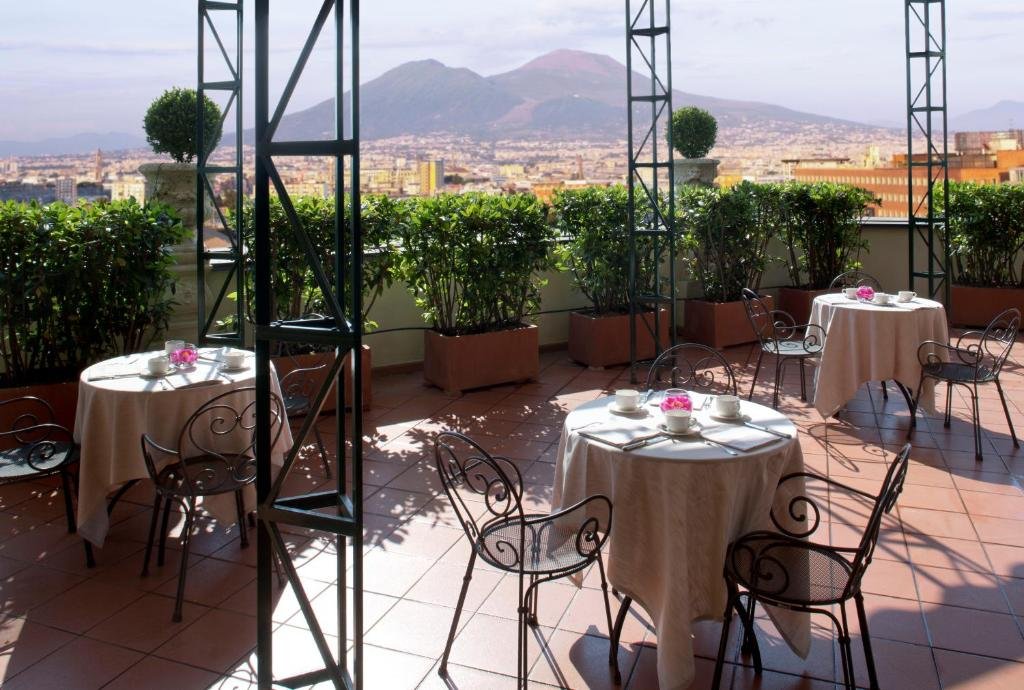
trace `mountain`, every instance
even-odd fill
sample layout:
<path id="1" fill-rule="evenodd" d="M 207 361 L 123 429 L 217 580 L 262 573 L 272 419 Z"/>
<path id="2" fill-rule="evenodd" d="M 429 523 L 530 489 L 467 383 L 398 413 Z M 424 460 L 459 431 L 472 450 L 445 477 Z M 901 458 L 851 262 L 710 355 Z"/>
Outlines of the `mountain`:
<path id="1" fill-rule="evenodd" d="M 489 137 L 518 136 L 588 135 L 622 138 L 626 128 L 626 67 L 609 56 L 571 50 L 555 50 L 511 71 L 486 77 L 464 68 L 450 68 L 433 59 L 402 64 L 361 87 L 361 133 L 365 139 L 443 132 Z M 868 125 L 793 110 L 768 103 L 732 100 L 673 91 L 673 107 L 693 105 L 711 110 L 722 127 L 771 122 L 776 131 L 812 124 L 862 128 L 874 128 Z M 276 138 L 303 140 L 327 138 L 333 130 L 334 104 L 332 99 L 283 118 Z M 649 81 L 637 73 L 634 87 L 637 93 L 644 92 Z M 245 139 L 252 140 L 251 130 Z"/>
<path id="2" fill-rule="evenodd" d="M 951 118 L 950 127 L 951 131 L 998 131 L 1016 128 L 1024 128 L 1024 102 L 1003 100 L 988 108 L 976 110 Z"/>
<path id="3" fill-rule="evenodd" d="M 147 146 L 143 136 L 117 132 L 107 133 L 84 133 L 71 136 L 27 142 L 13 141 L 0 141 L 0 156 L 80 154 L 90 153 L 98 149 L 111 151 L 137 148 Z"/>

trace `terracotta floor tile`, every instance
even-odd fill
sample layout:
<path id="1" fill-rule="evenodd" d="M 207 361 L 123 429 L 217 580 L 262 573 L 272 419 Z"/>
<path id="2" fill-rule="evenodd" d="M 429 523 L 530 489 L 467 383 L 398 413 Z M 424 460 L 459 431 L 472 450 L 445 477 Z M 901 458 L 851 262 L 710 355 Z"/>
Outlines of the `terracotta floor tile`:
<path id="1" fill-rule="evenodd" d="M 949 606 L 939 606 L 931 604 L 924 604 L 924 612 L 934 645 L 939 648 L 1016 660 L 1024 657 L 1024 640 L 1012 616 Z"/>
<path id="2" fill-rule="evenodd" d="M 907 534 L 907 544 L 910 560 L 917 566 L 931 566 L 989 573 L 991 569 L 982 544 L 975 539 L 955 539 L 917 534 Z"/>
<path id="3" fill-rule="evenodd" d="M 562 618 L 578 591 L 574 586 L 565 582 L 553 581 L 541 584 L 538 602 L 538 618 L 540 625 L 554 627 Z M 519 592 L 518 587 L 518 575 L 506 575 L 494 590 L 479 607 L 479 613 L 515 621 L 518 617 L 517 609 Z M 600 616 L 589 622 L 597 626 L 599 631 L 606 628 L 603 611 Z"/>
<path id="4" fill-rule="evenodd" d="M 175 635 L 181 632 L 208 609 L 186 602 L 183 608 L 183 622 L 175 623 L 171 620 L 175 601 L 171 598 L 146 593 L 142 597 L 87 632 L 88 637 L 137 650 L 148 654 Z"/>
<path id="5" fill-rule="evenodd" d="M 175 635 L 153 652 L 155 656 L 222 673 L 232 668 L 237 661 L 255 645 L 255 618 L 218 609 L 211 609 Z"/>
<path id="6" fill-rule="evenodd" d="M 992 562 L 994 572 L 999 575 L 1024 578 L 1024 548 L 1020 547 L 985 543 L 983 548 Z"/>
<path id="7" fill-rule="evenodd" d="M 29 611 L 30 620 L 73 633 L 80 634 L 113 615 L 143 595 L 138 590 L 114 587 L 93 581 L 86 581 Z"/>
<path id="8" fill-rule="evenodd" d="M 544 652 L 529 672 L 529 679 L 560 687 L 575 688 L 586 688 L 594 690 L 611 690 L 617 687 L 609 662 L 609 638 L 599 637 L 560 630 L 556 630 L 548 641 Z M 636 646 L 620 646 L 617 655 L 620 671 L 632 669 L 639 650 Z"/>
<path id="9" fill-rule="evenodd" d="M 187 569 L 184 600 L 208 606 L 216 606 L 254 580 L 256 576 L 256 568 L 211 558 L 207 558 Z M 154 593 L 172 597 L 176 595 L 178 584 L 178 578 L 172 578 L 156 589 Z"/>
<path id="10" fill-rule="evenodd" d="M 109 684 L 103 690 L 137 690 L 141 688 L 148 690 L 205 690 L 217 684 L 219 676 L 211 672 L 156 657 L 147 656 L 119 676 Z"/>
<path id="11" fill-rule="evenodd" d="M 879 685 L 883 688 L 904 688 L 918 690 L 939 690 L 940 686 L 931 648 L 925 645 L 916 645 L 884 639 L 872 639 L 872 648 Z M 864 658 L 862 641 L 859 635 L 852 638 L 851 645 L 854 658 L 855 677 L 858 687 L 868 687 L 869 676 Z"/>
<path id="12" fill-rule="evenodd" d="M 63 631 L 38 624 L 23 618 L 7 617 L 0 620 L 0 681 L 0 685 L 62 646 L 74 640 L 74 636 Z"/>
<path id="13" fill-rule="evenodd" d="M 366 643 L 396 650 L 434 658 L 440 657 L 444 649 L 455 609 L 403 600 L 390 609 L 366 636 Z M 460 629 L 466 626 L 472 615 L 464 612 L 459 623 Z"/>
<path id="14" fill-rule="evenodd" d="M 1013 476 L 996 472 L 963 470 L 950 473 L 951 478 L 958 488 L 962 490 L 977 492 L 1002 494 L 1012 496 L 1024 496 L 1024 490 Z"/>
<path id="15" fill-rule="evenodd" d="M 406 593 L 405 599 L 454 608 L 457 603 L 467 567 L 454 563 L 440 561 L 433 566 L 412 589 Z M 464 611 L 475 612 L 503 578 L 500 573 L 488 570 L 474 568 L 464 606 Z"/>
<path id="16" fill-rule="evenodd" d="M 934 653 L 940 678 L 944 688 L 959 690 L 1017 690 L 1024 685 L 1024 664 L 981 656 L 937 649 Z"/>
<path id="17" fill-rule="evenodd" d="M 964 539 L 975 539 L 977 535 L 969 517 L 963 513 L 929 510 L 899 506 L 899 512 L 904 530 L 908 532 L 921 534 Z"/>
<path id="18" fill-rule="evenodd" d="M 915 570 L 921 602 L 937 603 L 1009 614 L 1004 596 L 1000 590 L 998 581 L 994 575 L 962 570 L 918 566 Z"/>
<path id="19" fill-rule="evenodd" d="M 52 599 L 83 581 L 79 576 L 39 566 L 33 565 L 8 574 L 2 582 L 3 614 L 9 616 L 23 615 L 31 609 Z"/>
<path id="20" fill-rule="evenodd" d="M 450 661 L 457 664 L 492 672 L 514 675 L 517 665 L 517 621 L 510 619 L 497 617 L 476 613 L 465 626 L 457 637 L 453 646 Z M 541 627 L 535 628 L 530 627 L 528 634 L 528 645 L 527 660 L 530 668 L 542 654 L 542 647 L 554 631 L 550 628 Z"/>
<path id="21" fill-rule="evenodd" d="M 982 542 L 1020 547 L 1024 548 L 1024 521 L 1008 519 L 979 515 L 975 515 L 971 518 Z"/>
<path id="22" fill-rule="evenodd" d="M 921 611 L 921 606 L 918 601 L 914 601 L 872 594 L 865 596 L 865 606 L 871 638 L 889 639 L 917 644 L 929 644 Z M 851 615 L 850 620 L 851 633 L 858 632 L 859 627 L 856 615 Z"/>
<path id="23" fill-rule="evenodd" d="M 880 559 L 870 564 L 862 582 L 862 591 L 866 594 L 881 594 L 915 600 L 918 596 L 917 588 L 915 584 L 913 569 L 905 562 Z"/>
<path id="24" fill-rule="evenodd" d="M 438 673 L 437 666 L 432 667 L 417 690 L 451 690 L 455 688 L 462 690 L 486 689 L 491 690 L 517 690 L 517 680 L 512 676 L 498 674 L 449 663 L 447 667 L 447 678 L 442 678 Z M 531 687 L 535 684 L 531 680 Z"/>
<path id="25" fill-rule="evenodd" d="M 365 590 L 392 596 L 402 596 L 435 564 L 432 559 L 389 552 L 380 549 L 376 549 L 368 553 L 364 561 L 364 574 Z"/>
<path id="26" fill-rule="evenodd" d="M 143 658 L 141 654 L 124 648 L 85 638 L 78 638 L 3 684 L 9 690 L 89 690 L 101 688 Z"/>

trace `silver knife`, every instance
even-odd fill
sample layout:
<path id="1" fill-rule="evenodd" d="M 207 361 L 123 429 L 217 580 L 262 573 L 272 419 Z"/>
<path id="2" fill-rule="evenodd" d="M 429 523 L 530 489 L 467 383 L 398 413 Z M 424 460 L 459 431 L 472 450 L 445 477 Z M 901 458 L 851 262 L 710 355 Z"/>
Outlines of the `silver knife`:
<path id="1" fill-rule="evenodd" d="M 746 427 L 766 433 L 773 435 L 780 438 L 791 439 L 792 435 L 774 430 L 765 426 L 753 423 L 749 421 L 744 421 L 743 423 Z"/>

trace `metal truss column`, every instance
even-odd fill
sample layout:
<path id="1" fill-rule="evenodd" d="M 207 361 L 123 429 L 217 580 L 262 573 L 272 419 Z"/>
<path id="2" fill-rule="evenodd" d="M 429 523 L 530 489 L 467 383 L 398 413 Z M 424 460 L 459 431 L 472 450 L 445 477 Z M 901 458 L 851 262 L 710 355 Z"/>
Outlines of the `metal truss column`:
<path id="1" fill-rule="evenodd" d="M 638 316 L 648 310 L 654 310 L 650 328 L 655 344 L 655 357 L 666 347 L 676 343 L 675 206 L 674 155 L 671 143 L 672 87 L 670 0 L 626 0 L 627 127 L 629 156 L 627 229 L 630 241 L 630 335 L 631 381 L 637 382 L 637 369 L 645 363 L 638 361 Z M 661 308 L 668 308 L 669 343 L 661 343 Z M 642 281 L 641 265 L 649 266 L 650 281 Z M 647 210 L 638 214 L 638 197 Z M 641 69 L 640 76 L 634 72 L 634 67 Z"/>
<path id="2" fill-rule="evenodd" d="M 198 344 L 227 344 L 243 347 L 245 343 L 244 282 L 243 245 L 238 225 L 241 219 L 244 194 L 243 153 L 243 61 L 243 0 L 229 1 L 198 0 L 198 59 L 196 136 L 197 148 L 196 215 Z M 234 116 L 233 162 L 229 165 L 211 164 L 209 160 L 213 152 L 205 138 L 205 99 L 208 92 L 228 93 L 226 105 L 222 108 L 221 132 L 230 114 Z M 211 37 L 218 50 L 230 78 L 217 81 L 208 81 L 205 49 Z M 222 176 L 231 176 L 234 185 L 233 218 L 229 221 L 219 201 L 214 180 Z M 233 19 L 235 35 L 233 58 L 225 45 L 214 17 L 225 15 Z M 229 327 L 217 327 L 218 317 L 224 314 L 223 305 L 233 286 L 235 295 L 234 316 Z M 224 279 L 215 287 L 217 294 L 212 305 L 206 303 L 207 286 L 214 266 L 223 269 L 216 273 Z M 212 250 L 207 248 L 208 231 L 219 234 L 228 244 L 228 248 Z M 214 216 L 212 228 L 208 228 L 208 215 L 211 210 Z"/>
<path id="3" fill-rule="evenodd" d="M 362 375 L 361 365 L 362 261 L 359 181 L 359 0 L 324 0 L 273 112 L 269 98 L 270 60 L 270 0 L 256 0 L 255 97 L 256 135 L 255 204 L 255 336 L 257 367 L 257 489 L 258 511 L 257 650 L 259 688 L 297 687 L 330 681 L 336 688 L 357 689 L 363 688 L 363 596 Z M 334 350 L 334 359 L 289 452 L 275 478 L 271 466 L 270 428 L 271 354 L 273 343 L 320 345 Z M 274 138 L 293 93 L 322 31 L 333 21 L 335 34 L 336 132 L 332 139 L 320 141 L 279 141 Z M 290 232 L 304 252 L 310 272 L 324 298 L 326 316 L 292 321 L 274 321 L 271 312 L 271 273 L 270 198 L 271 184 L 280 201 Z M 274 160 L 281 157 L 333 158 L 336 164 L 335 193 L 337 211 L 332 246 L 316 246 L 304 228 Z M 332 541 L 337 561 L 337 645 L 332 649 L 291 560 L 281 529 L 287 525 L 313 531 Z M 283 679 L 274 677 L 272 662 L 275 573 L 278 565 L 294 594 L 324 666 L 319 670 Z M 284 485 L 335 382 L 337 393 L 337 425 L 333 455 L 337 460 L 336 485 L 331 490 L 301 495 L 284 495 Z M 351 215 L 346 220 L 344 199 L 346 162 L 350 176 Z M 340 374 L 348 366 L 352 383 L 348 394 Z M 291 3 L 278 2 L 279 11 L 298 12 Z M 346 90 L 350 94 L 348 123 L 344 114 Z M 351 610 L 346 603 L 346 588 L 353 589 Z M 346 632 L 352 633 L 354 644 L 349 653 Z M 326 255 L 336 257 L 332 266 L 323 262 Z M 353 564 L 346 563 L 351 548 Z"/>
<path id="4" fill-rule="evenodd" d="M 948 199 L 949 186 L 946 57 L 946 21 L 945 0 L 905 0 L 907 100 L 909 265 L 909 288 L 914 291 L 919 280 L 926 281 L 928 295 L 949 304 L 950 284 L 950 256 L 947 238 L 947 218 L 945 210 L 936 208 L 936 187 L 941 186 L 943 198 Z M 919 242 L 925 246 L 925 262 L 918 261 L 917 252 Z M 924 137 L 923 152 L 915 151 L 915 138 L 919 142 Z"/>

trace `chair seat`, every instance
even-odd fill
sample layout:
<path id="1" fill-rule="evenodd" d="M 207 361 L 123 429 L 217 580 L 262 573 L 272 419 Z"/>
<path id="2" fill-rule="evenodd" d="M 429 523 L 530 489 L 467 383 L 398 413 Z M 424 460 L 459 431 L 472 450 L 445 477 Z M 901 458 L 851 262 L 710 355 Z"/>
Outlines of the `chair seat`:
<path id="1" fill-rule="evenodd" d="M 763 349 L 768 353 L 783 356 L 810 357 L 819 355 L 823 347 L 819 344 L 810 345 L 801 340 L 782 340 L 767 342 L 763 345 Z"/>
<path id="2" fill-rule="evenodd" d="M 972 365 L 960 362 L 932 362 L 923 367 L 924 374 L 933 378 L 955 383 L 960 382 L 974 382 L 977 373 L 977 381 L 981 383 L 994 381 L 995 377 L 989 368 L 982 366 L 977 369 Z"/>
<path id="3" fill-rule="evenodd" d="M 239 459 L 233 463 L 221 457 L 207 454 L 187 458 L 182 461 L 168 465 L 159 472 L 156 483 L 163 492 L 179 496 L 204 496 L 235 492 L 254 482 L 255 478 L 255 462 L 250 456 Z M 183 469 L 191 479 L 195 489 L 194 495 L 190 490 L 182 475 Z"/>
<path id="4" fill-rule="evenodd" d="M 842 602 L 850 579 L 851 566 L 835 553 L 814 548 L 813 544 L 796 545 L 784 537 L 767 534 L 762 537 L 748 535 L 730 547 L 726 562 L 726 569 L 729 576 L 739 584 L 753 593 L 760 600 L 797 605 L 821 605 Z"/>
<path id="5" fill-rule="evenodd" d="M 13 481 L 37 475 L 47 474 L 56 471 L 70 460 L 70 456 L 75 452 L 75 448 L 72 444 L 64 442 L 48 442 L 45 449 L 31 445 L 25 445 L 10 449 L 0 451 L 0 482 L 7 481 Z M 34 446 L 38 448 L 32 458 L 34 466 L 28 463 L 29 454 Z"/>
<path id="6" fill-rule="evenodd" d="M 311 407 L 311 401 L 308 396 L 296 394 L 297 395 L 286 395 L 283 400 L 285 408 L 286 415 L 290 417 L 304 415 L 310 411 Z"/>
<path id="7" fill-rule="evenodd" d="M 587 551 L 590 545 L 582 543 L 583 554 L 577 548 L 578 525 L 571 529 L 562 528 L 552 521 L 531 525 L 528 521 L 535 518 L 540 519 L 548 517 L 539 515 L 527 515 L 525 524 L 517 518 L 496 523 L 484 529 L 478 542 L 478 553 L 483 560 L 496 568 L 517 572 L 519 568 L 519 544 L 522 537 L 526 556 L 523 572 L 530 574 L 555 573 L 567 573 L 589 564 L 593 559 L 593 553 Z"/>

